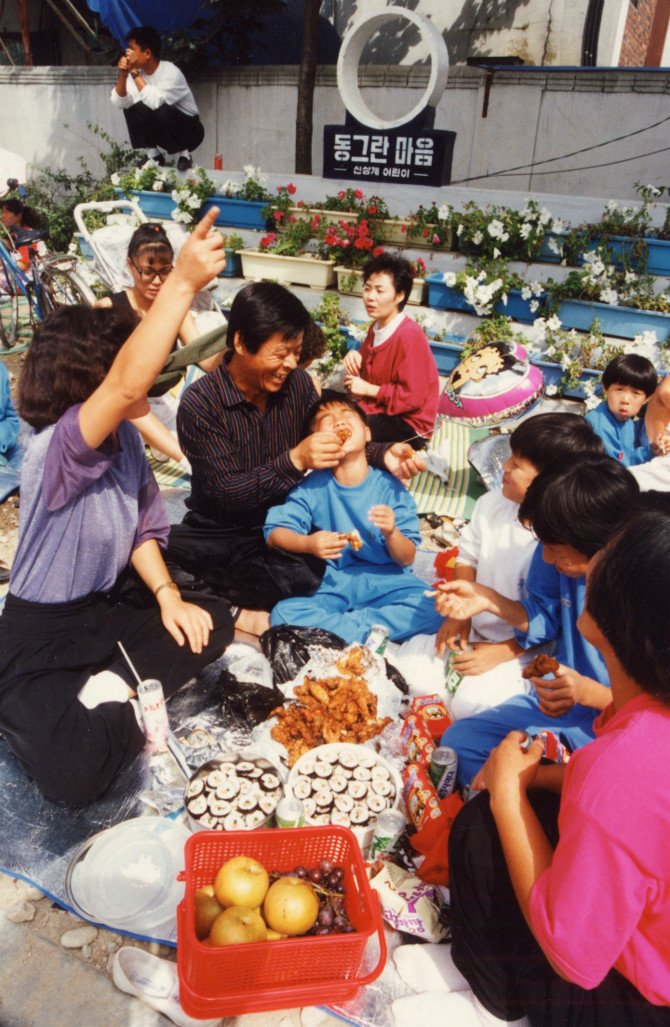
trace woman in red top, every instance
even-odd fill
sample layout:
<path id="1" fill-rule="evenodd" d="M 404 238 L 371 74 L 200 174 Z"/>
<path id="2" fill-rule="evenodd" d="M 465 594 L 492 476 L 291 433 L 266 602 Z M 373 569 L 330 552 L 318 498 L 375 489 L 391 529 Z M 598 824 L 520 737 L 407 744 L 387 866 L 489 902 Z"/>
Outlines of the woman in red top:
<path id="1" fill-rule="evenodd" d="M 363 272 L 363 298 L 367 314 L 375 319 L 359 351 L 349 351 L 344 358 L 345 387 L 366 412 L 373 442 L 409 442 L 414 449 L 424 448 L 433 430 L 439 398 L 439 379 L 436 364 L 423 329 L 403 313 L 413 282 L 412 270 L 408 261 L 387 253 L 382 253 L 366 263 Z"/>

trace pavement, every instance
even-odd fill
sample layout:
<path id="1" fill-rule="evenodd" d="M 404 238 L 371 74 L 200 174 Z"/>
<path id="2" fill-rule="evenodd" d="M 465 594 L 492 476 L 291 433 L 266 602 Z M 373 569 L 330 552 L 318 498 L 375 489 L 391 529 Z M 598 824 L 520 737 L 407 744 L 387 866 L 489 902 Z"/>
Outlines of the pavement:
<path id="1" fill-rule="evenodd" d="M 25 882 L 0 874 L 0 1027 L 168 1027 L 172 1022 L 139 1000 L 118 990 L 111 979 L 111 962 L 117 949 L 124 945 L 138 945 L 164 958 L 175 959 L 175 950 L 158 944 L 142 943 L 108 931 L 97 930 L 94 940 L 81 948 L 66 948 L 61 941 L 77 940 L 67 933 L 87 925 L 72 914 L 62 909 Z M 342 1022 L 318 1006 L 237 1016 L 223 1020 L 224 1027 L 334 1027 Z M 17 923 L 14 919 L 28 916 L 33 917 Z"/>

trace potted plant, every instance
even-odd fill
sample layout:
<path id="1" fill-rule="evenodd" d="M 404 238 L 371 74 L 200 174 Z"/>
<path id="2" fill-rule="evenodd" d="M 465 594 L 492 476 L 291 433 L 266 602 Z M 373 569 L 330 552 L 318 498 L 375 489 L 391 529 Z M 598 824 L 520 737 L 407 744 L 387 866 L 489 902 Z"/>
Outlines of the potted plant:
<path id="1" fill-rule="evenodd" d="M 154 161 L 148 160 L 145 164 L 124 173 L 114 172 L 110 179 L 117 195 L 136 198 L 144 214 L 151 219 L 169 219 L 176 206 L 176 202 L 172 197 L 172 190 L 179 184 L 174 169 L 160 166 Z"/>
<path id="2" fill-rule="evenodd" d="M 243 168 L 246 178 L 242 184 L 227 180 L 216 195 L 212 194 L 203 207 L 203 213 L 215 204 L 221 210 L 214 224 L 229 227 L 248 229 L 266 230 L 268 226 L 266 217 L 263 211 L 271 197 L 267 189 L 267 177 L 257 168 L 249 164 Z"/>
<path id="3" fill-rule="evenodd" d="M 379 224 L 363 219 L 357 222 L 341 221 L 335 225 L 323 220 L 318 213 L 314 219 L 313 224 L 317 237 L 317 251 L 322 258 L 334 260 L 338 291 L 353 295 L 363 295 L 362 269 L 369 258 L 384 252 L 375 235 Z M 418 304 L 423 303 L 425 267 L 423 260 L 415 263 L 415 278 L 408 302 Z"/>
<path id="4" fill-rule="evenodd" d="M 665 339 L 670 331 L 670 296 L 666 292 L 655 294 L 653 290 L 655 279 L 649 274 L 641 274 L 605 263 L 601 255 L 596 253 L 587 258 L 583 268 L 572 271 L 561 283 L 550 279 L 545 283 L 551 310 L 556 313 L 565 327 L 586 330 L 596 316 L 605 334 L 631 339 L 643 331 L 654 331 L 658 339 Z"/>
<path id="5" fill-rule="evenodd" d="M 296 220 L 289 225 L 285 234 L 278 235 L 272 231 L 260 239 L 258 248 L 240 250 L 244 278 L 271 280 L 277 280 L 288 283 L 326 288 L 335 282 L 335 260 L 305 250 L 305 245 L 315 230 L 309 221 Z"/>
<path id="6" fill-rule="evenodd" d="M 241 236 L 235 233 L 222 234 L 226 263 L 224 270 L 219 275 L 219 277 L 242 277 L 242 267 L 241 258 L 239 252 L 244 246 L 244 241 Z"/>
<path id="7" fill-rule="evenodd" d="M 310 311 L 312 317 L 320 326 L 326 338 L 328 355 L 321 358 L 317 366 L 319 377 L 323 380 L 339 365 L 349 349 L 358 349 L 367 331 L 367 325 L 357 325 L 352 321 L 347 309 L 342 307 L 340 296 L 335 292 L 326 292 L 318 306 Z"/>
<path id="8" fill-rule="evenodd" d="M 432 308 L 459 310 L 481 316 L 493 312 L 504 313 L 518 321 L 532 324 L 544 293 L 544 286 L 540 282 L 526 283 L 516 272 L 510 272 L 507 261 L 499 259 L 469 262 L 462 272 L 433 273 L 426 279 L 429 288 L 428 303 Z"/>
<path id="9" fill-rule="evenodd" d="M 563 227 L 561 222 L 557 222 L 549 210 L 538 205 L 536 201 L 528 199 L 522 210 L 495 206 L 482 208 L 473 201 L 467 201 L 462 211 L 452 211 L 451 224 L 456 236 L 458 249 L 465 253 L 496 259 L 501 258 L 528 261 L 539 258 L 548 232 L 555 232 Z"/>
<path id="10" fill-rule="evenodd" d="M 412 215 L 403 231 L 405 244 L 416 246 L 424 246 L 436 249 L 452 249 L 454 244 L 454 232 L 451 224 L 452 212 L 451 208 L 447 203 L 443 203 L 438 207 L 434 201 L 430 207 L 420 206 Z"/>

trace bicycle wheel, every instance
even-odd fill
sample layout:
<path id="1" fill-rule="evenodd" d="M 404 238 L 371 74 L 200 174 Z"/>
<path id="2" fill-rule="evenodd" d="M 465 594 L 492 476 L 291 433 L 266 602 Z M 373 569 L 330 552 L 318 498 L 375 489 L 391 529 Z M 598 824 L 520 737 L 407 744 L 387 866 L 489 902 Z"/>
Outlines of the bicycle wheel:
<path id="1" fill-rule="evenodd" d="M 63 306 L 76 305 L 92 306 L 96 300 L 95 294 L 76 272 L 55 267 L 50 267 L 43 270 L 40 275 L 44 313 Z"/>
<path id="2" fill-rule="evenodd" d="M 16 345 L 19 333 L 19 295 L 14 291 L 0 294 L 0 344 L 4 349 L 9 349 Z"/>

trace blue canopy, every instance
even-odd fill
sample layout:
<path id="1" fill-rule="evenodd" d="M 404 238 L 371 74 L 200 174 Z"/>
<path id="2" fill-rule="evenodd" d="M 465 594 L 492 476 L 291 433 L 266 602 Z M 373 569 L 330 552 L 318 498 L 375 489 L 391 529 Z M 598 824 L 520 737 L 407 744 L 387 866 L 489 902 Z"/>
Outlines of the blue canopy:
<path id="1" fill-rule="evenodd" d="M 161 32 L 186 28 L 201 15 L 202 0 L 87 0 L 88 7 L 99 14 L 102 22 L 119 41 L 123 46 L 128 30 L 139 25 L 149 25 Z"/>

